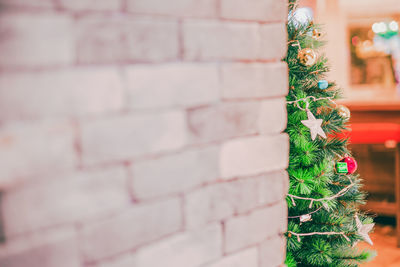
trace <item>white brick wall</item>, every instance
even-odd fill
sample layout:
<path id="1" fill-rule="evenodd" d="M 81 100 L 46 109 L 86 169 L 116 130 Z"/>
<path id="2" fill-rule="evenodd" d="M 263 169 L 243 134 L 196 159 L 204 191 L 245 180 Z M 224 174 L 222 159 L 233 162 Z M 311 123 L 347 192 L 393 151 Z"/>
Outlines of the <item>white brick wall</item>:
<path id="1" fill-rule="evenodd" d="M 134 115 L 115 116 L 110 118 L 101 119 L 93 121 L 84 121 L 82 127 L 82 144 L 83 158 L 85 163 L 96 163 L 106 161 L 121 161 L 126 160 L 143 155 L 177 149 L 181 148 L 186 142 L 185 115 L 182 111 L 170 111 L 162 113 L 150 113 Z"/>
<path id="2" fill-rule="evenodd" d="M 241 252 L 231 255 L 228 256 L 223 259 L 218 261 L 218 262 L 208 265 L 205 266 L 209 267 L 240 267 L 244 266 L 249 267 L 258 267 L 258 250 L 255 248 L 251 248 Z"/>
<path id="3" fill-rule="evenodd" d="M 218 177 L 218 147 L 213 146 L 199 149 L 190 150 L 176 154 L 164 156 L 154 159 L 134 163 L 132 167 L 132 173 L 133 177 L 131 183 L 133 193 L 138 199 L 156 197 L 170 194 L 183 192 L 194 187 L 199 186 L 208 182 L 216 181 Z M 188 172 L 190 172 L 190 180 L 188 177 Z"/>
<path id="4" fill-rule="evenodd" d="M 184 23 L 183 28 L 184 52 L 185 59 L 192 60 L 229 59 L 256 59 L 260 50 L 260 43 L 259 26 L 255 23 L 247 23 L 225 22 L 198 20 L 191 20 Z"/>
<path id="5" fill-rule="evenodd" d="M 147 13 L 161 15 L 168 15 L 178 17 L 182 16 L 207 17 L 211 17 L 216 16 L 217 12 L 217 0 L 174 0 L 168 1 L 148 0 L 144 1 L 140 0 L 128 0 L 128 10 L 133 13 Z"/>
<path id="6" fill-rule="evenodd" d="M 287 191 L 288 137 L 283 132 L 286 126 L 285 96 L 288 92 L 287 66 L 281 61 L 286 51 L 286 0 L 0 0 L 0 136 L 0 190 L 2 194 L 2 211 L 6 242 L 0 245 L 0 266 L 23 267 L 277 267 L 282 265 L 285 255 L 286 206 L 285 197 Z"/>
<path id="7" fill-rule="evenodd" d="M 229 219 L 226 223 L 225 236 L 225 252 L 233 252 L 247 247 L 253 244 L 257 244 L 263 241 L 264 239 L 272 237 L 278 233 L 282 233 L 286 230 L 287 220 L 286 202 L 281 201 L 281 202 L 271 207 L 256 210 L 251 213 Z M 278 247 L 279 250 L 281 247 Z"/>
<path id="8" fill-rule="evenodd" d="M 287 6 L 285 1 L 265 0 L 221 0 L 221 13 L 222 17 L 229 19 L 255 20 L 260 21 L 281 21 L 283 16 L 285 18 L 287 11 Z"/>
<path id="9" fill-rule="evenodd" d="M 83 227 L 80 236 L 80 245 L 86 260 L 90 261 L 107 257 L 136 248 L 141 245 L 158 239 L 169 234 L 176 232 L 181 229 L 182 222 L 181 205 L 180 200 L 175 198 L 171 198 L 161 202 L 157 202 L 149 204 L 138 205 L 120 214 L 111 217 L 105 220 L 89 223 Z"/>
<path id="10" fill-rule="evenodd" d="M 286 168 L 288 163 L 288 136 L 283 134 L 279 135 L 271 136 L 260 136 L 236 139 L 226 142 L 221 149 L 220 157 L 221 169 L 221 176 L 225 178 L 232 178 L 236 176 L 241 176 L 252 175 L 270 171 L 271 170 L 277 170 Z M 278 157 L 275 155 L 281 155 Z"/>
<path id="11" fill-rule="evenodd" d="M 175 236 L 164 240 L 157 244 L 148 246 L 143 248 L 137 252 L 135 265 L 139 267 L 156 266 L 174 267 L 177 266 L 194 267 L 202 265 L 217 259 L 222 255 L 221 246 L 222 248 L 222 234 L 220 225 L 211 225 L 202 229 L 181 234 Z M 178 250 L 181 253 L 177 253 Z"/>
<path id="12" fill-rule="evenodd" d="M 146 65 L 137 65 L 127 70 L 127 78 L 129 86 L 128 91 L 129 107 L 133 109 L 152 109 L 181 106 L 186 107 L 216 103 L 220 99 L 219 90 L 218 68 L 217 64 L 167 64 L 158 66 Z"/>
<path id="13" fill-rule="evenodd" d="M 74 132 L 73 125 L 67 121 L 57 121 L 57 122 L 17 123 L 2 126 L 0 129 L 0 159 L 2 163 L 0 170 L 0 179 L 2 186 L 16 183 L 23 179 L 40 175 L 57 173 L 75 168 L 77 166 L 78 158 L 74 150 Z"/>
<path id="14" fill-rule="evenodd" d="M 9 235 L 19 234 L 51 226 L 68 223 L 75 222 L 103 214 L 108 214 L 113 211 L 129 205 L 130 201 L 128 191 L 126 187 L 127 181 L 127 172 L 121 168 L 115 169 L 103 169 L 87 172 L 82 172 L 57 178 L 51 181 L 43 181 L 30 187 L 18 189 L 14 191 L 10 190 L 4 197 L 3 202 L 3 209 L 5 228 Z"/>
<path id="15" fill-rule="evenodd" d="M 68 64 L 73 62 L 74 52 L 72 18 L 59 14 L 15 14 L 7 13 L 0 16 L 0 50 L 2 55 L 0 58 L 0 67 L 23 67 L 30 68 L 43 65 L 51 66 Z M 50 49 L 43 43 L 44 41 L 52 45 L 52 49 Z"/>
<path id="16" fill-rule="evenodd" d="M 245 64 L 240 63 L 234 64 L 224 64 L 222 67 L 222 97 L 228 99 L 260 98 L 283 96 L 287 94 L 288 90 L 287 67 L 283 62 L 276 63 L 262 64 L 261 63 Z"/>
<path id="17" fill-rule="evenodd" d="M 110 11 L 119 10 L 122 6 L 122 0 L 108 1 L 110 0 L 60 0 L 59 2 L 61 7 L 70 10 L 76 11 L 97 10 L 103 11 L 112 10 Z"/>
<path id="18" fill-rule="evenodd" d="M 8 120 L 40 118 L 49 117 L 85 116 L 95 114 L 103 114 L 107 112 L 114 112 L 122 110 L 124 101 L 122 83 L 116 70 L 112 68 L 77 68 L 72 70 L 63 70 L 31 72 L 27 73 L 12 73 L 0 77 L 0 120 L 4 121 Z M 27 96 L 29 96 L 29 101 L 25 101 Z"/>

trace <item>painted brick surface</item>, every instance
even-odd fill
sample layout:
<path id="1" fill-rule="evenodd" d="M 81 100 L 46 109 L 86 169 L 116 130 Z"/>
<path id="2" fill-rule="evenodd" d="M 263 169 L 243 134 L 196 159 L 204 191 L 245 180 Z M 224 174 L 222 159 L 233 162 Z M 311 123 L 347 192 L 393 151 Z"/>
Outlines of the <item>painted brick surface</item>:
<path id="1" fill-rule="evenodd" d="M 53 0 L 3 0 L 1 1 L 0 2 L 0 6 L 3 7 L 13 7 L 13 8 L 17 7 L 21 7 L 48 8 L 54 8 L 55 6 L 55 4 Z"/>
<path id="2" fill-rule="evenodd" d="M 7 243 L 2 245 L 0 251 L 0 266 L 11 267 L 33 266 L 48 267 L 80 267 L 81 265 L 79 253 L 77 246 L 77 242 L 76 233 L 70 228 L 63 228 L 56 231 L 42 232 L 39 234 L 21 236 L 15 239 L 8 240 Z"/>
<path id="3" fill-rule="evenodd" d="M 276 236 L 263 242 L 260 246 L 260 251 L 259 255 L 260 259 L 260 267 L 280 266 L 283 261 L 285 260 L 286 248 L 286 241 L 285 237 L 281 236 Z M 280 248 L 275 250 L 271 250 L 271 247 Z"/>
<path id="4" fill-rule="evenodd" d="M 130 202 L 128 191 L 126 187 L 127 181 L 127 172 L 121 168 L 115 169 L 104 169 L 86 172 L 82 172 L 57 178 L 50 182 L 45 182 L 37 183 L 31 187 L 13 191 L 12 190 L 4 196 L 3 203 L 2 202 L 6 235 L 14 235 L 56 225 L 81 221 L 96 216 L 109 213 L 119 208 L 128 206 Z M 23 213 L 19 212 L 24 209 Z"/>
<path id="5" fill-rule="evenodd" d="M 106 0 L 60 0 L 59 3 L 61 7 L 69 10 L 76 11 L 85 11 L 89 10 L 94 11 L 92 10 L 107 11 L 118 11 L 122 6 L 122 0 L 116 0 L 112 1 Z"/>
<path id="6" fill-rule="evenodd" d="M 281 59 L 285 56 L 287 39 L 285 27 L 287 0 L 0 0 L 0 162 L 0 185 L 6 240 L 0 247 L 0 266 L 13 267 L 252 267 L 276 267 L 283 264 L 285 253 L 283 232 L 287 229 L 285 197 L 287 191 L 288 137 L 283 132 L 286 126 L 285 96 L 288 92 L 288 71 Z"/>
<path id="7" fill-rule="evenodd" d="M 46 66 L 63 65 L 72 63 L 74 59 L 73 50 L 74 46 L 73 39 L 73 31 L 72 18 L 59 14 L 21 14 L 7 13 L 0 16 L 0 49 L 2 56 L 0 59 L 0 67 L 23 67 L 32 68 L 38 66 Z M 47 45 L 43 43 L 45 41 Z"/>
<path id="8" fill-rule="evenodd" d="M 152 109 L 181 106 L 188 107 L 209 104 L 214 104 L 220 99 L 219 90 L 218 65 L 214 64 L 166 64 L 155 67 L 150 65 L 138 65 L 127 70 L 127 75 L 130 87 L 128 92 L 129 96 L 129 107 L 133 109 Z"/>
<path id="9" fill-rule="evenodd" d="M 269 136 L 260 136 L 235 139 L 225 143 L 221 149 L 220 157 L 221 171 L 221 176 L 225 178 L 230 178 L 240 176 L 253 175 L 274 170 L 286 168 L 288 163 L 288 136 L 284 134 Z"/>
<path id="10" fill-rule="evenodd" d="M 186 143 L 185 114 L 180 111 L 171 111 L 163 113 L 158 113 L 118 116 L 92 121 L 84 122 L 82 126 L 82 146 L 84 161 L 90 163 L 124 160 L 128 160 L 133 157 L 181 148 Z"/>
<path id="11" fill-rule="evenodd" d="M 164 266 L 169 267 L 180 266 L 191 267 L 200 266 L 221 257 L 222 253 L 221 249 L 222 245 L 222 236 L 221 227 L 218 225 L 211 225 L 197 231 L 187 232 L 183 233 L 167 239 L 157 244 L 145 247 L 137 252 L 135 264 L 139 267 L 156 266 Z M 176 252 L 180 250 L 180 254 Z"/>
<path id="12" fill-rule="evenodd" d="M 90 261 L 107 257 L 136 248 L 142 244 L 150 242 L 178 231 L 181 227 L 182 222 L 181 205 L 180 201 L 176 198 L 172 198 L 161 202 L 139 205 L 128 210 L 120 214 L 103 221 L 95 222 L 86 225 L 82 230 L 80 243 L 86 260 Z"/>
<path id="13" fill-rule="evenodd" d="M 28 177 L 43 175 L 47 173 L 56 173 L 72 169 L 77 165 L 78 159 L 74 152 L 74 132 L 73 125 L 67 121 L 31 123 L 18 123 L 6 125 L 0 128 L 0 159 L 2 163 L 0 171 L 1 182 L 3 186 L 16 183 Z"/>
<path id="14" fill-rule="evenodd" d="M 257 24 L 253 23 L 219 22 L 215 21 L 193 20 L 184 23 L 183 28 L 184 52 L 185 59 L 192 60 L 228 59 L 257 59 L 260 48 L 260 41 L 259 28 Z"/>
<path id="15" fill-rule="evenodd" d="M 47 117 L 49 118 L 60 117 L 93 115 L 122 110 L 123 106 L 123 88 L 117 70 L 113 68 L 79 68 L 72 70 L 64 70 L 31 72 L 25 73 L 13 73 L 0 77 L 0 120 L 5 121 L 9 121 L 19 119 L 34 119 Z M 29 103 L 25 100 L 29 94 Z"/>
<path id="16" fill-rule="evenodd" d="M 189 127 L 191 134 L 191 141 L 195 143 L 200 143 L 225 140 L 229 138 L 254 134 L 258 133 L 257 124 L 261 114 L 260 107 L 258 102 L 242 102 L 238 103 L 225 103 L 218 105 L 208 106 L 190 109 L 188 112 L 188 117 Z"/>
<path id="17" fill-rule="evenodd" d="M 221 13 L 222 17 L 230 19 L 255 20 L 253 21 L 284 21 L 287 11 L 287 1 L 263 0 L 221 0 Z"/>
<path id="18" fill-rule="evenodd" d="M 148 62 L 165 61 L 177 59 L 179 54 L 178 25 L 178 21 L 174 19 L 137 17 L 128 15 L 114 14 L 101 15 L 97 14 L 82 17 L 78 17 L 76 30 L 77 32 L 77 55 L 78 61 L 85 64 L 94 63 L 117 63 L 137 61 L 142 62 Z"/>
<path id="19" fill-rule="evenodd" d="M 189 228 L 197 228 L 211 222 L 227 219 L 236 214 L 242 214 L 253 210 L 258 207 L 273 203 L 282 200 L 282 189 L 272 193 L 270 189 L 266 187 L 274 182 L 278 184 L 282 182 L 272 178 L 282 179 L 282 175 L 278 175 L 274 173 L 266 175 L 246 178 L 226 183 L 221 183 L 204 187 L 189 193 L 186 198 L 185 205 L 186 226 Z M 271 179 L 271 183 L 265 182 Z"/>
<path id="20" fill-rule="evenodd" d="M 138 198 L 148 198 L 183 192 L 194 187 L 199 186 L 205 183 L 217 180 L 218 176 L 218 155 L 219 151 L 218 147 L 213 146 L 199 149 L 195 149 L 146 161 L 134 163 L 132 167 L 132 173 L 133 177 L 131 183 L 134 196 Z"/>
<path id="21" fill-rule="evenodd" d="M 148 0 L 144 1 L 140 0 L 128 0 L 128 11 L 135 13 L 144 13 L 162 15 L 168 15 L 176 17 L 188 16 L 189 17 L 212 17 L 216 16 L 217 10 L 217 0 L 174 0 L 166 2 L 167 1 Z"/>
<path id="22" fill-rule="evenodd" d="M 257 244 L 261 242 L 266 238 L 275 236 L 278 233 L 285 231 L 287 224 L 286 202 L 285 205 L 282 200 L 279 204 L 265 208 L 256 210 L 252 213 L 230 219 L 226 222 L 225 237 L 225 252 L 231 252 L 239 250 L 249 246 L 253 244 Z"/>
<path id="23" fill-rule="evenodd" d="M 215 263 L 208 265 L 205 266 L 209 267 L 240 267 L 244 266 L 249 267 L 258 267 L 258 252 L 256 248 L 251 248 L 232 255 L 230 255 L 219 261 Z"/>
<path id="24" fill-rule="evenodd" d="M 246 64 L 239 63 L 233 64 L 224 64 L 222 67 L 222 94 L 223 98 L 230 99 L 261 98 L 273 97 L 286 95 L 288 91 L 288 78 L 287 80 L 288 73 L 287 66 L 283 63 L 278 63 L 260 64 L 262 63 Z"/>

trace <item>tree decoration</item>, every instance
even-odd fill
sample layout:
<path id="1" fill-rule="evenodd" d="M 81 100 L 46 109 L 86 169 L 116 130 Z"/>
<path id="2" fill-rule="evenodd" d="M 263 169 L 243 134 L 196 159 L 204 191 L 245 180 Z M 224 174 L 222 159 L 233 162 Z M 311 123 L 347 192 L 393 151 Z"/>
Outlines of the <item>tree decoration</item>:
<path id="1" fill-rule="evenodd" d="M 337 162 L 336 165 L 336 169 L 337 173 L 347 174 L 348 172 L 348 166 L 346 162 Z"/>
<path id="2" fill-rule="evenodd" d="M 329 85 L 328 82 L 329 81 L 323 80 L 319 80 L 318 83 L 318 88 L 322 90 L 323 90 L 327 89 Z"/>
<path id="3" fill-rule="evenodd" d="M 319 135 L 324 138 L 326 138 L 326 135 L 324 131 L 322 130 L 321 125 L 323 121 L 322 119 L 316 119 L 309 109 L 308 111 L 307 109 L 307 115 L 308 119 L 307 120 L 303 120 L 300 122 L 310 129 L 311 137 L 312 141 L 313 139 L 314 141 L 318 134 Z"/>
<path id="4" fill-rule="evenodd" d="M 311 214 L 304 214 L 306 215 L 302 215 L 298 218 L 300 218 L 300 222 L 304 222 L 311 221 L 312 219 Z"/>
<path id="5" fill-rule="evenodd" d="M 327 59 L 322 55 L 318 57 L 316 52 L 322 45 L 320 38 L 319 26 L 312 22 L 296 23 L 290 16 L 287 23 L 288 37 L 288 51 L 285 59 L 289 69 L 289 93 L 286 98 L 288 119 L 286 131 L 289 136 L 290 148 L 288 172 L 290 180 L 288 193 L 286 198 L 288 207 L 287 256 L 285 263 L 288 267 L 296 267 L 356 266 L 360 263 L 368 261 L 375 255 L 373 251 L 359 251 L 354 245 L 361 241 L 369 242 L 369 233 L 373 227 L 372 220 L 358 209 L 359 205 L 364 203 L 364 193 L 360 191 L 360 180 L 355 173 L 356 163 L 347 147 L 347 140 L 338 138 L 339 133 L 348 128 L 346 124 L 350 117 L 350 113 L 335 102 L 341 94 L 340 89 L 336 87 L 335 83 L 328 83 L 325 79 L 328 70 Z M 294 14 L 294 10 L 297 6 L 295 0 L 289 0 L 290 14 Z M 366 224 L 357 223 L 355 216 L 361 221 Z"/>
<path id="6" fill-rule="evenodd" d="M 352 174 L 356 171 L 358 166 L 356 160 L 354 158 L 347 156 L 345 157 L 341 160 L 341 162 L 346 164 L 347 166 L 347 170 L 348 170 L 347 174 Z"/>
<path id="7" fill-rule="evenodd" d="M 367 242 L 368 244 L 373 245 L 373 243 L 369 236 L 369 231 L 370 233 L 374 226 L 374 223 L 368 224 L 362 224 L 362 223 L 359 218 L 358 215 L 355 215 L 356 224 L 357 230 L 357 234 L 361 236 L 363 239 L 363 240 Z"/>
<path id="8" fill-rule="evenodd" d="M 305 66 L 311 66 L 315 64 L 317 60 L 317 56 L 315 52 L 310 48 L 304 48 L 298 52 L 298 57 L 300 64 L 301 64 Z"/>
<path id="9" fill-rule="evenodd" d="M 339 107 L 338 105 L 337 111 L 340 116 L 346 120 L 349 120 L 351 115 L 350 110 L 346 107 L 342 105 L 340 105 Z"/>
<path id="10" fill-rule="evenodd" d="M 312 37 L 317 40 L 322 36 L 322 34 L 318 29 L 314 29 L 312 33 Z"/>

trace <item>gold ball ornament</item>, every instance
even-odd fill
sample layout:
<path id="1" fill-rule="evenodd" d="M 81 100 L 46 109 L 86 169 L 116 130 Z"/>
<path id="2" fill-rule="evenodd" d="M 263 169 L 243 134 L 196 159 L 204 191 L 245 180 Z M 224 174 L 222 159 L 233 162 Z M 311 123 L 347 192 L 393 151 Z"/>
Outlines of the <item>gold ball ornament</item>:
<path id="1" fill-rule="evenodd" d="M 312 35 L 313 38 L 317 40 L 322 36 L 322 33 L 320 32 L 316 29 L 314 29 Z"/>
<path id="2" fill-rule="evenodd" d="M 351 115 L 350 110 L 346 107 L 342 105 L 340 105 L 337 109 L 338 115 L 347 120 L 349 120 Z"/>
<path id="3" fill-rule="evenodd" d="M 300 63 L 301 64 L 307 66 L 311 66 L 315 64 L 317 59 L 317 56 L 315 52 L 310 48 L 304 48 L 298 52 L 298 59 Z"/>

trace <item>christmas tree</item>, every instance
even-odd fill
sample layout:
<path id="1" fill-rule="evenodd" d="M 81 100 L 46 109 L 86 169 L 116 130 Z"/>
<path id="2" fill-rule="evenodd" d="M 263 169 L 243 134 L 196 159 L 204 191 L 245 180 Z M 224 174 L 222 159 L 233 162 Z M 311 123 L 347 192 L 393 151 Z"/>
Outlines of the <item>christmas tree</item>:
<path id="1" fill-rule="evenodd" d="M 319 27 L 310 20 L 304 23 L 297 21 L 293 15 L 296 11 L 296 2 L 292 0 L 289 6 L 289 17 L 287 25 L 288 37 L 288 51 L 285 59 L 289 69 L 289 92 L 287 99 L 288 122 L 286 131 L 290 138 L 290 158 L 288 171 L 290 179 L 289 193 L 287 197 L 288 209 L 287 254 L 286 263 L 288 267 L 297 266 L 357 266 L 362 262 L 369 261 L 375 253 L 371 251 L 360 251 L 356 246 L 357 242 L 364 241 L 373 244 L 368 234 L 374 228 L 372 219 L 359 210 L 359 206 L 365 202 L 365 193 L 360 190 L 361 184 L 358 176 L 355 172 L 357 165 L 347 147 L 348 139 L 340 137 L 340 133 L 348 130 L 349 110 L 344 106 L 336 104 L 335 100 L 340 99 L 341 91 L 334 82 L 329 82 L 324 79 L 328 71 L 327 60 L 323 55 L 317 55 L 318 50 L 323 44 Z"/>

